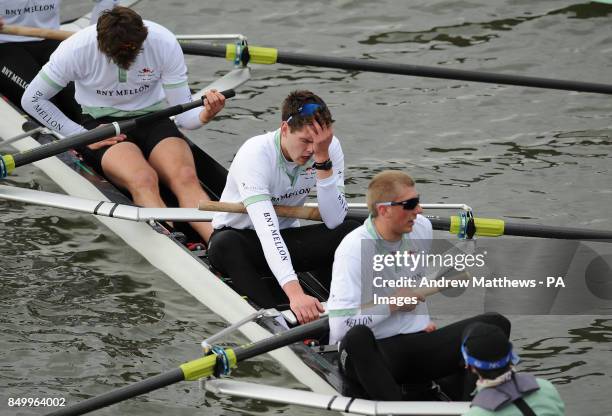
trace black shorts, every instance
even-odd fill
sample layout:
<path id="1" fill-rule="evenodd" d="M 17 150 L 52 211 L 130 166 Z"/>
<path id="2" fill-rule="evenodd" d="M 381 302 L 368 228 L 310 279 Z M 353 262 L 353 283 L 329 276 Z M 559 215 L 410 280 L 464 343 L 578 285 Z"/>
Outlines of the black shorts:
<path id="1" fill-rule="evenodd" d="M 226 227 L 214 231 L 209 241 L 209 259 L 212 265 L 225 276 L 232 280 L 232 285 L 239 294 L 246 296 L 260 307 L 269 308 L 287 306 L 288 299 L 269 267 L 260 241 L 255 230 Z M 292 266 L 296 272 L 312 272 L 312 277 L 300 276 L 301 284 L 310 295 L 318 297 L 323 300 L 328 298 L 331 281 L 331 271 L 336 248 L 347 234 L 359 226 L 359 222 L 346 218 L 340 225 L 333 229 L 328 229 L 325 224 L 317 224 L 281 229 L 280 233 L 290 254 Z"/>
<path id="2" fill-rule="evenodd" d="M 49 58 L 60 42 L 53 40 L 44 40 L 40 41 L 0 43 L 0 92 L 11 102 L 19 108 L 24 91 L 40 70 L 42 66 L 48 62 Z M 72 81 L 50 100 L 58 107 L 71 119 L 78 120 L 81 115 L 81 108 L 74 99 L 74 85 Z"/>
<path id="3" fill-rule="evenodd" d="M 140 127 L 131 130 L 126 133 L 127 137 L 125 141 L 135 143 L 142 152 L 147 161 L 155 146 L 163 140 L 169 137 L 177 137 L 185 139 L 185 136 L 182 134 L 173 121 L 168 118 L 165 118 L 160 120 L 151 122 L 146 127 Z M 85 162 L 92 166 L 97 172 L 103 174 L 101 162 L 104 154 L 111 146 L 107 146 L 94 150 L 85 146 L 78 149 L 83 156 Z M 131 118 L 104 117 L 95 119 L 88 115 L 84 115 L 81 124 L 87 129 L 90 130 L 101 124 L 109 124 L 116 121 L 126 120 Z"/>

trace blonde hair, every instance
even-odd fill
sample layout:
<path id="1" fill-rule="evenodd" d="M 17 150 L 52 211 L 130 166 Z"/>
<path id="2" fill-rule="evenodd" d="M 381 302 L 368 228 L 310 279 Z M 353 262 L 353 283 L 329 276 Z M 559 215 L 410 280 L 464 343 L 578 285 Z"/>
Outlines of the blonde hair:
<path id="1" fill-rule="evenodd" d="M 369 183 L 366 198 L 369 213 L 375 218 L 378 214 L 376 204 L 382 202 L 386 202 L 391 201 L 398 197 L 402 186 L 414 187 L 415 183 L 413 179 L 404 172 L 392 170 L 386 170 L 375 175 Z"/>

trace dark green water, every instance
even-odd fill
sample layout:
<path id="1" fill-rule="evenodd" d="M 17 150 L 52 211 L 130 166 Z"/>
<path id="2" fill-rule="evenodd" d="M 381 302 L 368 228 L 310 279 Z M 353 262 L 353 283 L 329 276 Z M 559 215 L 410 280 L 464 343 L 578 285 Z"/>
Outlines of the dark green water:
<path id="1" fill-rule="evenodd" d="M 526 222 L 608 229 L 612 203 L 611 185 L 612 101 L 606 96 L 462 82 L 278 65 L 272 67 L 254 66 L 252 79 L 228 105 L 219 121 L 190 135 L 226 166 L 244 139 L 276 127 L 279 122 L 278 106 L 289 90 L 303 87 L 318 92 L 330 105 L 346 157 L 347 192 L 354 201 L 361 201 L 369 178 L 384 168 L 404 168 L 417 178 L 425 202 L 466 202 L 479 214 Z M 199 355 L 199 341 L 223 327 L 222 321 L 135 253 L 95 219 L 58 210 L 0 202 L 0 270 L 0 401 L 1 414 L 43 414 L 44 410 L 7 408 L 7 397 L 65 397 L 70 403 L 161 372 Z M 598 82 L 612 83 L 612 5 L 563 1 L 312 1 L 175 1 L 142 1 L 134 8 L 147 18 L 161 23 L 177 33 L 244 33 L 254 45 L 273 46 L 289 51 Z M 553 381 L 566 402 L 568 414 L 603 415 L 610 414 L 612 316 L 513 316 L 513 341 L 524 359 L 521 368 Z M 320 414 L 302 409 L 205 395 L 196 384 L 185 383 L 101 412 L 110 414 Z M 241 366 L 233 376 L 281 386 L 300 387 L 276 362 L 263 356 Z M 202 87 L 229 68 L 229 64 L 214 58 L 187 57 L 193 89 Z M 36 168 L 20 168 L 8 183 L 57 191 L 57 187 Z M 88 7 L 75 0 L 64 2 L 65 17 L 75 17 Z M 440 324 L 451 321 L 449 317 L 436 317 Z M 229 342 L 243 341 L 237 334 Z"/>

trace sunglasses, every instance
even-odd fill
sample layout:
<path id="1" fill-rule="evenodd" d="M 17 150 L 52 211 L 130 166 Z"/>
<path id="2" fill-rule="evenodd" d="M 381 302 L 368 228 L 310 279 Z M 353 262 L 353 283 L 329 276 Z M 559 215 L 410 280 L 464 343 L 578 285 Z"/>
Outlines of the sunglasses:
<path id="1" fill-rule="evenodd" d="M 316 113 L 316 111 L 322 108 L 323 106 L 319 104 L 315 103 L 307 103 L 302 105 L 302 106 L 298 108 L 297 112 L 294 113 L 290 115 L 286 122 L 289 123 L 292 119 L 293 117 L 298 115 L 303 117 L 307 117 L 312 116 Z"/>
<path id="2" fill-rule="evenodd" d="M 420 195 L 413 198 L 402 201 L 398 201 L 386 202 L 377 203 L 376 205 L 381 206 L 402 206 L 404 210 L 412 210 L 414 209 L 419 205 L 420 201 Z"/>

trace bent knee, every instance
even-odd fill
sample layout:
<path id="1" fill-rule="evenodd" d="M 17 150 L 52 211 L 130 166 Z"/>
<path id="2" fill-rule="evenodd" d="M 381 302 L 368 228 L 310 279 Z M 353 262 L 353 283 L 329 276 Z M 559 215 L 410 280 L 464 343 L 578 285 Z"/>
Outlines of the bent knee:
<path id="1" fill-rule="evenodd" d="M 196 171 L 194 167 L 190 166 L 180 166 L 172 176 L 170 180 L 170 187 L 183 187 L 188 186 L 199 185 L 199 179 Z"/>
<path id="2" fill-rule="evenodd" d="M 242 237 L 238 231 L 231 229 L 227 229 L 213 234 L 208 244 L 208 253 L 211 263 L 217 268 L 224 272 L 223 263 L 228 260 L 232 260 L 226 253 L 236 253 L 241 251 L 237 249 L 242 243 Z"/>
<path id="3" fill-rule="evenodd" d="M 368 345 L 374 345 L 375 339 L 372 329 L 365 325 L 356 325 L 348 331 L 343 339 L 342 343 L 345 349 L 349 351 L 354 350 L 356 346 L 362 347 Z"/>
<path id="4" fill-rule="evenodd" d="M 151 168 L 147 169 L 140 169 L 133 173 L 129 177 L 126 181 L 128 190 L 137 190 L 141 191 L 145 190 L 149 190 L 153 191 L 158 189 L 158 176 L 156 172 Z"/>

